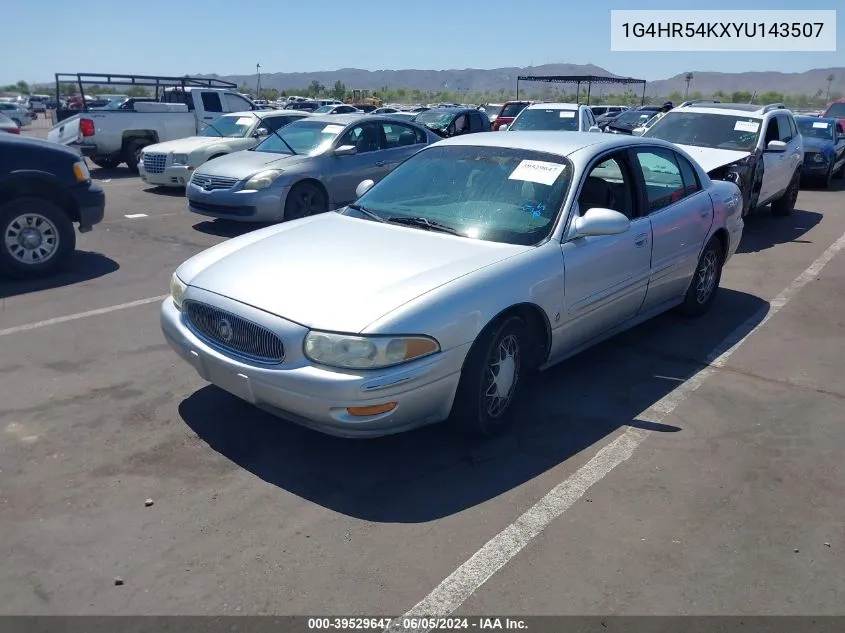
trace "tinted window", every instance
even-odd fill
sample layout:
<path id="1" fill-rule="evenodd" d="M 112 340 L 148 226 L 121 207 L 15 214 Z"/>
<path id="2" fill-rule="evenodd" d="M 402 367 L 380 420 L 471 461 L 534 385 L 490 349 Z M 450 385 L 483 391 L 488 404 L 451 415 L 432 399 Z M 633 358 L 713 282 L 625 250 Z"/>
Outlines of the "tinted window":
<path id="1" fill-rule="evenodd" d="M 845 118 L 845 103 L 834 103 L 828 110 L 825 114 L 825 117 L 836 118 Z"/>
<path id="2" fill-rule="evenodd" d="M 774 141 L 780 140 L 780 132 L 777 119 L 776 117 L 772 117 L 767 124 L 764 138 L 764 142 L 767 146 L 769 142 Z"/>
<path id="3" fill-rule="evenodd" d="M 789 120 L 789 118 L 785 115 L 778 114 L 776 118 L 778 122 L 779 134 L 779 140 L 787 143 L 791 141 L 793 136 Z"/>
<path id="4" fill-rule="evenodd" d="M 626 215 L 629 219 L 633 217 L 634 209 L 630 176 L 625 168 L 625 164 L 620 154 L 616 154 L 603 160 L 592 168 L 588 176 L 584 181 L 578 198 L 579 214 L 584 215 L 590 208 L 605 208 L 615 210 Z"/>
<path id="5" fill-rule="evenodd" d="M 392 122 L 385 122 L 380 124 L 384 133 L 386 144 L 386 148 L 402 147 L 412 145 L 426 143 L 426 137 L 424 132 L 410 126 Z"/>
<path id="6" fill-rule="evenodd" d="M 632 129 L 643 124 L 656 114 L 657 110 L 631 110 L 622 114 L 612 122 L 614 127 L 628 128 Z"/>
<path id="7" fill-rule="evenodd" d="M 592 113 L 596 116 L 599 116 L 608 112 L 608 108 L 606 107 L 595 106 L 591 108 Z"/>
<path id="8" fill-rule="evenodd" d="M 201 96 L 204 110 L 208 112 L 222 112 L 223 110 L 219 93 L 203 91 Z"/>
<path id="9" fill-rule="evenodd" d="M 276 116 L 263 118 L 260 126 L 272 132 L 281 128 L 296 120 L 301 117 L 285 116 Z"/>
<path id="10" fill-rule="evenodd" d="M 489 124 L 485 124 L 485 123 L 480 112 L 475 111 L 470 113 L 470 132 L 480 132 L 489 130 Z"/>
<path id="11" fill-rule="evenodd" d="M 571 110 L 536 108 L 529 108 L 522 111 L 509 129 L 513 131 L 541 131 L 545 130 L 554 131 L 578 131 L 577 110 Z"/>
<path id="12" fill-rule="evenodd" d="M 349 145 L 355 146 L 358 154 L 376 151 L 383 149 L 381 138 L 381 133 L 380 126 L 376 123 L 365 123 L 356 125 L 347 131 L 337 143 L 337 147 Z"/>
<path id="13" fill-rule="evenodd" d="M 799 133 L 797 129 L 796 121 L 795 121 L 794 117 L 788 116 L 790 117 L 787 117 L 789 124 L 791 132 L 791 135 L 794 137 L 798 135 Z"/>
<path id="14" fill-rule="evenodd" d="M 359 204 L 383 218 L 398 217 L 424 218 L 452 228 L 465 237 L 483 240 L 528 245 L 535 244 L 548 237 L 558 216 L 570 182 L 572 166 L 564 157 L 531 151 L 496 147 L 446 146 L 424 149 L 400 165 L 359 199 Z M 346 214 L 355 215 L 355 210 L 346 210 Z"/>
<path id="15" fill-rule="evenodd" d="M 686 194 L 689 195 L 698 191 L 701 189 L 696 172 L 690 163 L 682 156 L 674 152 L 674 157 L 680 169 Z"/>
<path id="16" fill-rule="evenodd" d="M 527 107 L 528 103 L 510 103 L 503 106 L 502 110 L 499 115 L 501 117 L 516 117 L 521 111 Z"/>
<path id="17" fill-rule="evenodd" d="M 824 139 L 829 140 L 833 140 L 833 122 L 822 119 L 800 119 L 798 122 L 798 127 L 801 134 L 806 137 Z"/>
<path id="18" fill-rule="evenodd" d="M 707 113 L 676 111 L 670 111 L 654 123 L 642 136 L 657 138 L 676 144 L 745 151 L 750 151 L 756 147 L 760 131 L 761 122 L 759 118 Z M 629 112 L 620 116 L 617 121 L 631 114 Z"/>
<path id="19" fill-rule="evenodd" d="M 637 163 L 641 171 L 645 182 L 648 207 L 649 214 L 668 206 L 681 199 L 686 195 L 684 182 L 679 168 L 675 161 L 673 153 L 667 150 L 653 149 L 651 150 L 636 150 Z"/>

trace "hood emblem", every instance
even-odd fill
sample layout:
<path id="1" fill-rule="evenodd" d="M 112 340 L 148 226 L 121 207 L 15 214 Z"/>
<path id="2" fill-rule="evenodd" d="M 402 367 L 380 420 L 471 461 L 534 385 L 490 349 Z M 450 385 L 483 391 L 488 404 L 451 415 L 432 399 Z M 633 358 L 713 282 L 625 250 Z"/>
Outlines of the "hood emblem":
<path id="1" fill-rule="evenodd" d="M 207 182 L 203 184 L 203 189 L 207 191 L 211 191 L 213 188 L 213 186 L 211 181 L 207 181 Z"/>
<path id="2" fill-rule="evenodd" d="M 218 333 L 222 340 L 227 343 L 231 342 L 234 334 L 232 326 L 229 320 L 225 318 L 221 318 L 218 322 L 217 327 Z"/>

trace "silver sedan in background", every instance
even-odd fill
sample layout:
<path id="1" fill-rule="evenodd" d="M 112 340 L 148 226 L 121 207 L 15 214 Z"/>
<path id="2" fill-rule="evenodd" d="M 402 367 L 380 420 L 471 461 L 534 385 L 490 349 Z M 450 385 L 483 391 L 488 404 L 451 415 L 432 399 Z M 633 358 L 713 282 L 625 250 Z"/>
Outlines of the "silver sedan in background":
<path id="1" fill-rule="evenodd" d="M 353 201 L 357 185 L 364 180 L 379 181 L 401 162 L 427 145 L 441 139 L 430 130 L 407 121 L 391 119 L 389 115 L 375 117 L 363 114 L 316 115 L 294 122 L 275 132 L 253 149 L 230 154 L 207 162 L 195 171 L 186 189 L 189 211 L 214 218 L 254 222 L 274 222 L 305 217 L 341 207 Z"/>
<path id="2" fill-rule="evenodd" d="M 162 303 L 161 322 L 166 341 L 206 380 L 274 414 L 333 435 L 367 437 L 392 433 L 449 418 L 472 432 L 487 435 L 503 429 L 515 410 L 520 383 L 531 370 L 547 368 L 612 335 L 676 306 L 691 316 L 706 313 L 716 296 L 723 264 L 734 254 L 742 235 L 742 195 L 734 183 L 712 181 L 688 155 L 665 141 L 595 133 L 490 132 L 450 138 L 419 151 L 378 183 L 362 182 L 357 201 L 343 210 L 250 232 L 200 253 L 179 267 L 172 278 L 171 297 Z"/>

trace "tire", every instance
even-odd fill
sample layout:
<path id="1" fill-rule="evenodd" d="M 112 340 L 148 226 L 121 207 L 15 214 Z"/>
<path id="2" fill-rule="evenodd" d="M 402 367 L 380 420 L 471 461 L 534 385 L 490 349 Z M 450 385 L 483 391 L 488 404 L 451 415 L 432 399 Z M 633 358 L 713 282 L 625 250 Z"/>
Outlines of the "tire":
<path id="1" fill-rule="evenodd" d="M 845 179 L 845 164 L 844 164 L 834 173 L 833 177 L 840 180 Z"/>
<path id="2" fill-rule="evenodd" d="M 292 220 L 299 219 L 320 213 L 325 213 L 328 209 L 328 202 L 322 189 L 313 183 L 303 182 L 295 185 L 289 193 L 285 202 L 284 216 L 283 220 Z"/>
<path id="3" fill-rule="evenodd" d="M 123 162 L 125 162 L 130 172 L 137 175 L 139 172 L 138 164 L 140 161 L 140 153 L 143 148 L 151 144 L 149 140 L 138 139 L 127 142 L 124 148 L 122 156 Z"/>
<path id="4" fill-rule="evenodd" d="M 514 404 L 519 394 L 523 376 L 526 372 L 531 347 L 526 323 L 519 317 L 511 316 L 485 329 L 475 341 L 464 363 L 449 421 L 460 430 L 473 436 L 490 437 L 503 431 L 511 424 L 515 408 Z M 500 386 L 507 391 L 504 397 L 489 400 L 489 395 L 494 386 L 497 392 L 500 387 L 495 381 L 501 375 L 505 383 Z M 505 364 L 499 364 L 506 353 Z"/>
<path id="5" fill-rule="evenodd" d="M 89 159 L 97 166 L 103 169 L 115 169 L 121 162 L 121 160 L 117 158 L 109 158 L 99 157 Z"/>
<path id="6" fill-rule="evenodd" d="M 790 215 L 794 209 L 800 186 L 800 170 L 796 170 L 786 190 L 782 196 L 776 200 L 772 201 L 771 205 L 772 215 L 782 217 Z"/>
<path id="7" fill-rule="evenodd" d="M 833 175 L 832 169 L 832 165 L 828 170 L 827 174 L 819 180 L 819 186 L 824 189 L 830 188 Z"/>
<path id="8" fill-rule="evenodd" d="M 680 312 L 687 316 L 693 317 L 702 315 L 709 310 L 718 292 L 724 260 L 724 250 L 719 239 L 713 236 L 704 248 L 697 264 L 696 269 L 685 296 L 683 303 L 679 306 Z"/>
<path id="9" fill-rule="evenodd" d="M 66 264 L 76 248 L 76 235 L 72 222 L 65 211 L 52 202 L 44 199 L 31 197 L 22 197 L 11 201 L 0 207 L 0 273 L 16 278 L 24 278 L 46 276 L 53 273 Z"/>

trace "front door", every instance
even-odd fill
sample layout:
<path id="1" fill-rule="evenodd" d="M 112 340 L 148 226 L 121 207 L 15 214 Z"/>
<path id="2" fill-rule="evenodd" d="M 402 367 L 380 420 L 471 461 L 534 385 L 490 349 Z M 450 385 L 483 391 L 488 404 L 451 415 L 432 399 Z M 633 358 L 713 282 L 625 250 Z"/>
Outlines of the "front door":
<path id="1" fill-rule="evenodd" d="M 379 122 L 385 144 L 385 154 L 390 170 L 427 145 L 427 139 L 425 132 L 412 126 L 391 121 Z"/>
<path id="2" fill-rule="evenodd" d="M 565 339 L 564 348 L 577 347 L 635 316 L 643 305 L 651 269 L 652 241 L 651 220 L 647 217 L 636 217 L 633 189 L 634 177 L 623 151 L 600 159 L 599 163 L 592 168 L 582 183 L 578 199 L 578 213 L 583 214 L 591 208 L 609 208 L 620 212 L 631 218 L 630 229 L 624 233 L 616 235 L 577 237 L 564 240 L 561 247 L 564 261 L 565 277 L 564 307 L 565 317 L 562 335 Z"/>
<path id="3" fill-rule="evenodd" d="M 786 152 L 769 151 L 767 147 L 769 142 L 782 140 L 777 117 L 772 117 L 766 125 L 766 128 L 761 136 L 763 140 L 763 174 L 760 194 L 758 200 L 758 205 L 765 205 L 784 188 L 785 160 Z"/>
<path id="4" fill-rule="evenodd" d="M 695 270 L 701 250 L 713 224 L 713 209 L 709 194 L 701 188 L 693 168 L 684 157 L 666 148 L 646 147 L 632 151 L 634 155 L 635 176 L 641 178 L 645 198 L 640 205 L 647 212 L 651 222 L 653 237 L 651 275 L 646 298 L 641 310 L 646 311 L 685 294 Z"/>
<path id="5" fill-rule="evenodd" d="M 356 147 L 356 154 L 341 156 L 327 155 L 327 177 L 331 201 L 329 206 L 333 209 L 340 208 L 356 200 L 356 188 L 363 180 L 372 180 L 377 182 L 389 172 L 389 151 L 385 149 L 385 142 L 380 123 L 367 121 L 350 127 L 336 142 L 334 147 L 351 146 Z"/>

